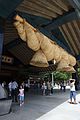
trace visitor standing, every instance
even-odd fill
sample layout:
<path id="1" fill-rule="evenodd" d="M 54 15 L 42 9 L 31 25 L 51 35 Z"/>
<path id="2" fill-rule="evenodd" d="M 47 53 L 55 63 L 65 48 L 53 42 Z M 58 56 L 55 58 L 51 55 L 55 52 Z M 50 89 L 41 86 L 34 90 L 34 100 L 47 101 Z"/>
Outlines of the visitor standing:
<path id="1" fill-rule="evenodd" d="M 13 102 L 17 102 L 18 89 L 18 83 L 14 80 L 12 83 L 12 100 Z"/>
<path id="2" fill-rule="evenodd" d="M 70 79 L 70 103 L 72 104 L 76 104 L 76 96 L 75 83 L 75 79 Z M 72 98 L 74 101 L 75 102 L 72 102 Z"/>
<path id="3" fill-rule="evenodd" d="M 20 105 L 21 107 L 24 103 L 24 88 L 21 84 L 19 91 L 19 97 Z"/>

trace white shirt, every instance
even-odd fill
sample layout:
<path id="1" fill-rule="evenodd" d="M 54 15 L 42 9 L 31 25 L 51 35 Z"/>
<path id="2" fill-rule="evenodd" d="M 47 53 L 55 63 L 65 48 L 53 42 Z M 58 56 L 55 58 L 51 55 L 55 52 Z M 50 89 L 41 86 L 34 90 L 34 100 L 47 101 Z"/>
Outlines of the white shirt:
<path id="1" fill-rule="evenodd" d="M 12 89 L 15 90 L 18 86 L 17 82 L 15 81 L 13 82 L 12 83 Z"/>
<path id="2" fill-rule="evenodd" d="M 75 91 L 75 87 L 74 83 L 76 82 L 72 82 L 70 85 L 70 91 Z"/>
<path id="3" fill-rule="evenodd" d="M 20 97 L 21 96 L 24 96 L 24 89 L 22 88 L 23 89 L 19 89 L 20 94 L 19 92 Z"/>

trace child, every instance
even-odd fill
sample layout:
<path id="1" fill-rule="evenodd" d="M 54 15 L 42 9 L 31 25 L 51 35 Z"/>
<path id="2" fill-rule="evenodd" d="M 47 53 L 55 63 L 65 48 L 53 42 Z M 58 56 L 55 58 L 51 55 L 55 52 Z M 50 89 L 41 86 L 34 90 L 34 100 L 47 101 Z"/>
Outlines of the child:
<path id="1" fill-rule="evenodd" d="M 21 84 L 19 91 L 19 95 L 20 105 L 21 107 L 24 103 L 24 89 Z"/>

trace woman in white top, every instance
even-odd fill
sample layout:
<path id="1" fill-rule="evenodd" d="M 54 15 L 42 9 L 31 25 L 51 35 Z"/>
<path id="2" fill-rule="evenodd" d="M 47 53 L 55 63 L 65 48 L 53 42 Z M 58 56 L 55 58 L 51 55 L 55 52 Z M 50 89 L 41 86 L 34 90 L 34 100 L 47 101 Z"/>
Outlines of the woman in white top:
<path id="1" fill-rule="evenodd" d="M 70 103 L 73 104 L 71 103 L 76 104 L 76 96 L 75 83 L 75 79 L 70 79 Z M 74 102 L 72 102 L 72 97 L 74 100 Z"/>

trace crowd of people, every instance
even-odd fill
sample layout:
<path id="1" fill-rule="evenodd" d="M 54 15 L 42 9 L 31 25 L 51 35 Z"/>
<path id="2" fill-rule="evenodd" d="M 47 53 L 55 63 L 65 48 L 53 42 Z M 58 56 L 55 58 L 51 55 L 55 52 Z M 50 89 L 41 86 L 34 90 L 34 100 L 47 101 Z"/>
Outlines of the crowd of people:
<path id="1" fill-rule="evenodd" d="M 3 83 L 2 81 L 2 86 L 5 90 L 8 96 L 8 97 L 12 99 L 12 102 L 19 102 L 20 107 L 21 106 L 25 103 L 24 102 L 25 91 L 27 91 L 32 87 L 35 91 L 40 90 L 40 92 L 43 96 L 48 95 L 52 95 L 53 93 L 53 87 L 52 82 L 48 80 L 46 82 L 45 80 L 40 82 L 38 82 L 34 81 L 33 84 L 30 84 L 30 82 L 25 82 L 25 81 L 21 83 L 17 83 L 17 81 L 16 80 L 12 80 L 14 81 L 10 81 L 7 85 L 5 81 Z M 75 80 L 74 79 L 70 79 L 69 83 L 70 87 L 70 103 L 74 103 L 72 101 L 73 98 L 74 100 L 75 105 L 76 103 L 76 95 L 75 84 Z M 67 85 L 65 81 L 61 81 L 63 82 L 57 83 L 58 87 L 60 90 L 65 92 L 66 90 L 66 85 Z"/>
<path id="2" fill-rule="evenodd" d="M 10 81 L 9 83 L 6 83 L 4 80 L 1 84 L 2 86 L 5 90 L 8 97 L 12 99 L 12 102 L 19 102 L 20 106 L 23 104 L 24 104 L 24 96 L 25 92 L 29 90 L 30 89 L 34 90 L 33 91 L 33 92 L 36 91 L 36 93 L 39 89 L 39 93 L 43 95 L 52 95 L 53 91 L 53 87 L 52 86 L 51 81 L 47 80 L 49 81 L 44 81 L 38 82 L 34 81 L 33 84 L 31 84 L 28 82 L 22 81 L 24 82 L 19 83 L 15 80 Z"/>

